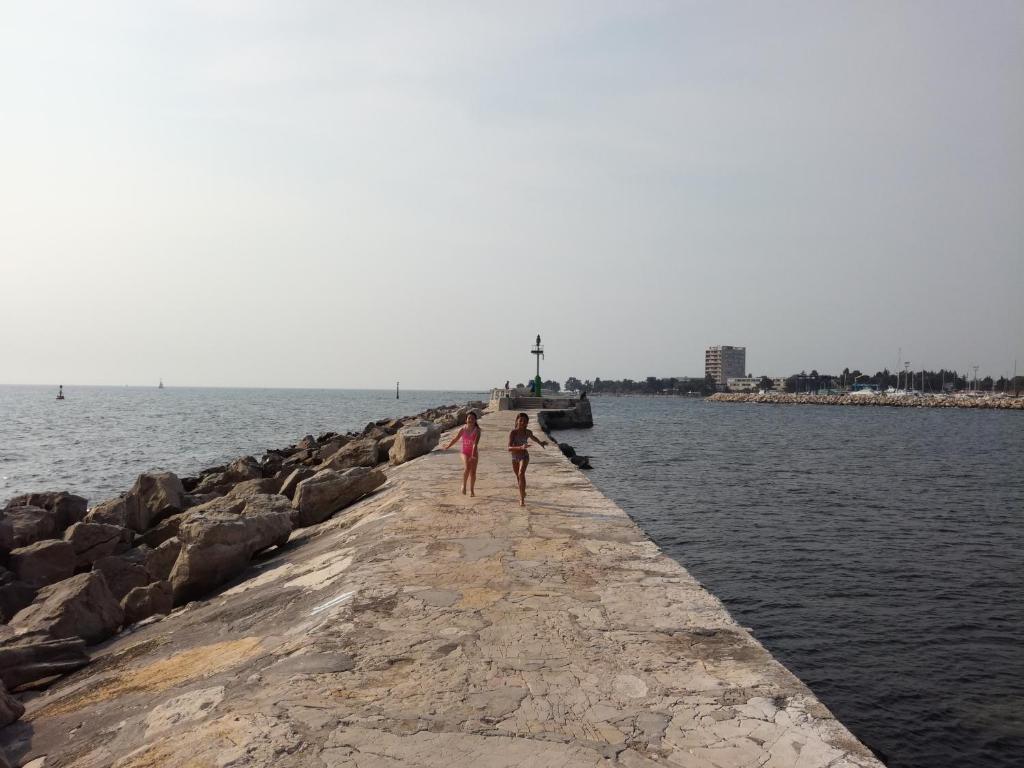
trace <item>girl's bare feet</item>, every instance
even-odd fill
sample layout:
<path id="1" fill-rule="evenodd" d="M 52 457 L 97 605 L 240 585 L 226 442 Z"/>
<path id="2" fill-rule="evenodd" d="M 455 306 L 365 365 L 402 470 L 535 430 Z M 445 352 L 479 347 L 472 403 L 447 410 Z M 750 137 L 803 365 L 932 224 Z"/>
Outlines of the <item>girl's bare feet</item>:
<path id="1" fill-rule="evenodd" d="M 461 492 L 464 496 L 466 493 L 466 489 L 464 485 L 461 490 Z"/>

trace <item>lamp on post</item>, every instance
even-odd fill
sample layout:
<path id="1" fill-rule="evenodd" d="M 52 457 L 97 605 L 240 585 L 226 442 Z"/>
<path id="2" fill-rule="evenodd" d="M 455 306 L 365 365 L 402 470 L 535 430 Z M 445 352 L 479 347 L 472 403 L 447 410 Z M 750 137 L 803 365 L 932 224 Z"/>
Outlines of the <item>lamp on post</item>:
<path id="1" fill-rule="evenodd" d="M 542 381 L 539 372 L 539 365 L 540 361 L 544 356 L 544 350 L 541 341 L 541 336 L 538 334 L 536 338 L 536 342 L 530 353 L 536 357 L 536 374 L 533 387 L 535 396 L 540 397 L 542 393 Z"/>

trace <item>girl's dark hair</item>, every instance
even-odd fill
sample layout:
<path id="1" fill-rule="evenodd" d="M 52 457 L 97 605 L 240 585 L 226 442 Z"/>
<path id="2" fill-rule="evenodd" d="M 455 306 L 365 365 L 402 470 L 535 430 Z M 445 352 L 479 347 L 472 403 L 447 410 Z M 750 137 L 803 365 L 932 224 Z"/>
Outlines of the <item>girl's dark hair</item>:
<path id="1" fill-rule="evenodd" d="M 471 410 L 467 414 L 467 423 L 470 416 L 472 416 L 476 421 L 476 428 L 478 431 L 482 431 L 479 425 L 479 416 L 475 411 Z"/>
<path id="2" fill-rule="evenodd" d="M 516 417 L 517 422 L 519 418 L 523 418 L 527 420 L 527 422 L 529 421 L 529 417 L 527 413 L 523 412 L 520 412 Z"/>

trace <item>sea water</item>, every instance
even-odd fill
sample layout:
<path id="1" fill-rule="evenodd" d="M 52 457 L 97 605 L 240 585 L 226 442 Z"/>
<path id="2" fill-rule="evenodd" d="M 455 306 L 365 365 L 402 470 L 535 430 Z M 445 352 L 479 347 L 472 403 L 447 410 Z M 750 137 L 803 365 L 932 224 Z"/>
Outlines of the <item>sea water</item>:
<path id="1" fill-rule="evenodd" d="M 1024 765 L 1024 412 L 713 403 L 678 397 L 594 397 L 594 429 L 560 432 L 557 437 L 594 458 L 589 478 L 725 604 L 733 616 L 804 682 L 855 734 L 894 768 L 1005 768 Z"/>

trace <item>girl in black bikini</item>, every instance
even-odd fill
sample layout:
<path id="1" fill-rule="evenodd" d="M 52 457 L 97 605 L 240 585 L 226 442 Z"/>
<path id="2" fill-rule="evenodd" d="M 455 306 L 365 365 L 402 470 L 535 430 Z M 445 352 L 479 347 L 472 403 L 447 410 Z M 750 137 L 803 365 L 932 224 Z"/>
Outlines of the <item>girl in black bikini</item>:
<path id="1" fill-rule="evenodd" d="M 547 445 L 546 441 L 538 440 L 527 426 L 530 417 L 525 413 L 521 413 L 516 416 L 515 427 L 510 433 L 509 438 L 508 449 L 512 456 L 512 467 L 517 479 L 520 499 L 520 506 L 525 506 L 526 484 L 526 470 L 529 462 L 528 443 L 531 439 L 543 448 Z"/>

